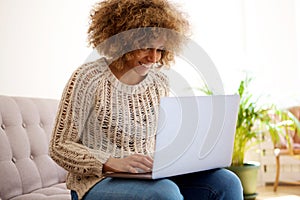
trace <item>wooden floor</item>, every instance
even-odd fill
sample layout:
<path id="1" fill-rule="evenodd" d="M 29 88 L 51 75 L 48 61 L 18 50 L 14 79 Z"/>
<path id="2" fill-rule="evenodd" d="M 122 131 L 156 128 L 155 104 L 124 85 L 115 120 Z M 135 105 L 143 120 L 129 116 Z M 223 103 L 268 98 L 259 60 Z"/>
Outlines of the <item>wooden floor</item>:
<path id="1" fill-rule="evenodd" d="M 278 188 L 277 192 L 273 192 L 273 186 L 269 186 L 259 187 L 257 190 L 258 195 L 256 198 L 256 200 L 300 200 L 300 185 L 297 186 L 293 185 L 280 185 Z"/>

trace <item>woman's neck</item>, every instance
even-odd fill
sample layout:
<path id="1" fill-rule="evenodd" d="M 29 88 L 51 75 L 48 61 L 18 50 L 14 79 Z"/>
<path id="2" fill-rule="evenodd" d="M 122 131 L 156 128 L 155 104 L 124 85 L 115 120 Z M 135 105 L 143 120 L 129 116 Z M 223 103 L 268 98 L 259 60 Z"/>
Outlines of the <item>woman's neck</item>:
<path id="1" fill-rule="evenodd" d="M 135 85 L 141 82 L 147 76 L 141 76 L 134 71 L 134 69 L 127 70 L 124 68 L 120 70 L 121 69 L 117 69 L 117 67 L 115 67 L 114 63 L 111 63 L 109 66 L 109 67 L 111 71 L 118 80 L 123 83 L 129 85 Z"/>

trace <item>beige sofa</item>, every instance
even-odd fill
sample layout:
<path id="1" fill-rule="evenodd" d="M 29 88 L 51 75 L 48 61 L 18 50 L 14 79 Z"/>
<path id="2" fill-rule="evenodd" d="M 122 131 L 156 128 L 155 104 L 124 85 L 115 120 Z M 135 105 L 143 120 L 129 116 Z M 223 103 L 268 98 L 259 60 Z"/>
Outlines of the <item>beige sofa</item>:
<path id="1" fill-rule="evenodd" d="M 58 104 L 56 100 L 21 97 L 0 96 L 0 200 L 40 200 L 44 199 L 51 200 L 70 200 L 70 192 L 66 187 L 65 183 L 66 171 L 57 165 L 48 155 L 48 145 Z"/>

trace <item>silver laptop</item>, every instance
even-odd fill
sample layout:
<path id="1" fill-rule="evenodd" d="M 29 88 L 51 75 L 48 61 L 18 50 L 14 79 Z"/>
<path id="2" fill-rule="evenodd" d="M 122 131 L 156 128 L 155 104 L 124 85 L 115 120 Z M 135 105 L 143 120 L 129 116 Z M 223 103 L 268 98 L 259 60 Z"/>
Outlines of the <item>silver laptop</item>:
<path id="1" fill-rule="evenodd" d="M 239 95 L 214 95 L 212 96 L 198 96 L 176 97 L 165 97 L 161 99 L 158 129 L 156 140 L 153 168 L 151 173 L 139 173 L 135 174 L 127 173 L 106 173 L 106 176 L 114 177 L 127 178 L 155 179 L 173 176 L 228 166 L 231 164 L 232 155 L 239 102 Z"/>

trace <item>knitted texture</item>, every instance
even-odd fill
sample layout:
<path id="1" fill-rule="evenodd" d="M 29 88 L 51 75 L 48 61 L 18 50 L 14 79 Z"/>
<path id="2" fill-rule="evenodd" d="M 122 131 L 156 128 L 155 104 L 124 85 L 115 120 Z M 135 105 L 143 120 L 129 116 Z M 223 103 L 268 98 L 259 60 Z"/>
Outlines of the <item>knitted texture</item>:
<path id="1" fill-rule="evenodd" d="M 77 192 L 80 199 L 95 184 L 103 178 L 102 173 L 103 164 L 107 161 L 109 157 L 122 158 L 137 153 L 153 156 L 155 145 L 155 136 L 157 129 L 157 124 L 160 98 L 167 95 L 168 91 L 168 82 L 166 76 L 162 73 L 153 69 L 148 74 L 143 81 L 136 85 L 127 85 L 119 81 L 112 73 L 109 68 L 105 59 L 101 58 L 99 60 L 85 64 L 78 68 L 73 74 L 64 90 L 57 115 L 49 150 L 51 156 L 57 163 L 68 171 L 67 184 L 68 188 Z"/>

